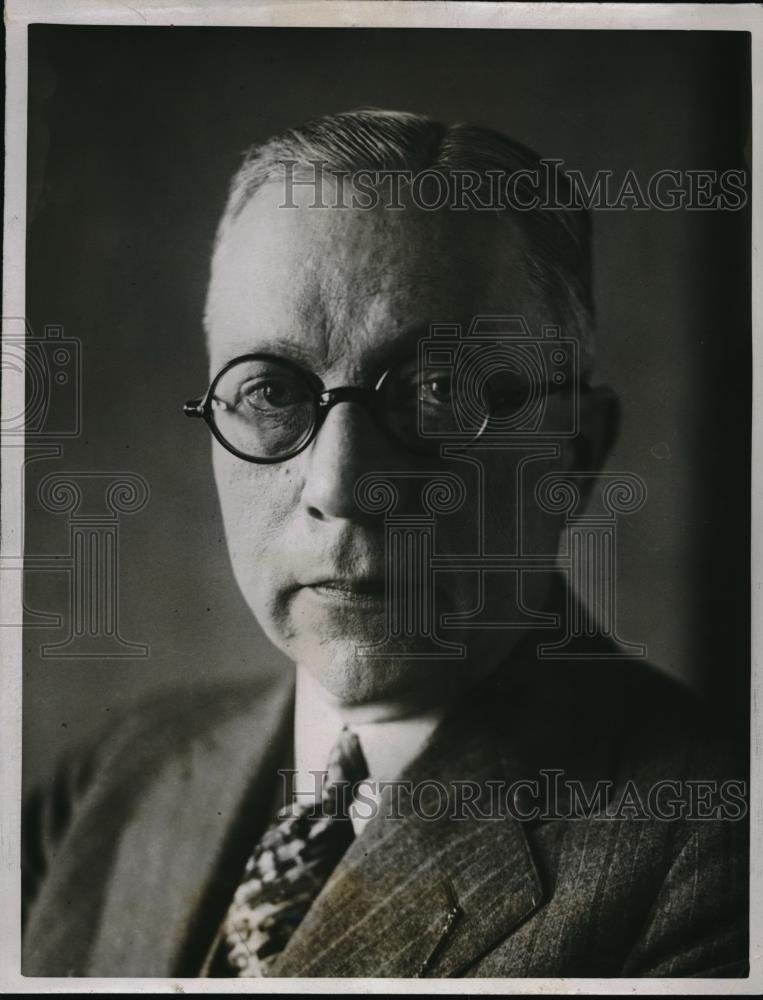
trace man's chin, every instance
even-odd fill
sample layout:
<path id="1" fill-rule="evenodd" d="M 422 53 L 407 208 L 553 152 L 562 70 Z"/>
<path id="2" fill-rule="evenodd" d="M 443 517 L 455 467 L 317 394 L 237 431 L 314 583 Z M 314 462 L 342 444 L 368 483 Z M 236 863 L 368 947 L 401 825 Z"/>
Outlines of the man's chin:
<path id="1" fill-rule="evenodd" d="M 296 661 L 310 672 L 333 699 L 343 706 L 355 706 L 387 703 L 414 706 L 428 706 L 439 702 L 450 686 L 447 675 L 464 668 L 462 661 L 446 662 L 417 658 L 412 650 L 401 650 L 401 655 L 363 655 L 356 645 L 343 642 L 328 642 L 318 650 L 304 651 Z"/>
<path id="2" fill-rule="evenodd" d="M 279 608 L 280 614 L 268 616 L 271 623 L 270 637 L 288 656 L 312 675 L 332 698 L 342 705 L 353 706 L 388 703 L 413 708 L 441 705 L 468 687 L 495 666 L 498 646 L 491 632 L 488 643 L 480 642 L 474 632 L 442 635 L 448 645 L 440 657 L 437 643 L 428 635 L 389 636 L 386 606 L 383 601 L 351 601 L 302 589 Z M 472 656 L 458 655 L 468 647 Z"/>

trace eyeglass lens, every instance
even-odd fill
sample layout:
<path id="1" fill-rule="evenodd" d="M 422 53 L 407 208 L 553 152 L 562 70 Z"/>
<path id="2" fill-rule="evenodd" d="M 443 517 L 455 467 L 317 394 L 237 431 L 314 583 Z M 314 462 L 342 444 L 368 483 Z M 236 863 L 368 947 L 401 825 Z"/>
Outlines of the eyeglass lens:
<path id="1" fill-rule="evenodd" d="M 368 399 L 375 416 L 403 447 L 437 449 L 443 440 L 475 437 L 487 428 L 504 431 L 519 427 L 547 387 L 544 374 L 513 348 L 493 348 L 490 352 L 464 353 L 458 363 L 419 363 L 417 358 L 388 372 Z M 292 455 L 308 442 L 319 420 L 321 390 L 310 376 L 292 364 L 271 358 L 246 358 L 231 366 L 214 381 L 210 403 L 211 417 L 219 434 L 234 449 L 253 458 L 271 460 Z"/>

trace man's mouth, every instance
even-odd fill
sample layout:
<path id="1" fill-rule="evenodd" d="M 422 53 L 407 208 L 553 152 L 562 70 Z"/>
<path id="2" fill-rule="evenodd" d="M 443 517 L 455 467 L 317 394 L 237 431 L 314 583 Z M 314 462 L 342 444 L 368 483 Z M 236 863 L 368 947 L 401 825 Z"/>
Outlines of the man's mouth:
<path id="1" fill-rule="evenodd" d="M 315 581 L 304 586 L 317 596 L 335 602 L 345 602 L 359 604 L 380 604 L 384 602 L 386 594 L 385 578 L 372 577 L 361 578 L 333 578 Z"/>

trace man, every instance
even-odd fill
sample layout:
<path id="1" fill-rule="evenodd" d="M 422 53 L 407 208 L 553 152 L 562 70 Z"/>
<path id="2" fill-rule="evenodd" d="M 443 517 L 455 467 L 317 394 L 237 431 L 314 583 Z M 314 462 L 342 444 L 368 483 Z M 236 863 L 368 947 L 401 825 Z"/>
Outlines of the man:
<path id="1" fill-rule="evenodd" d="M 215 244 L 206 311 L 211 386 L 185 412 L 205 419 L 214 434 L 213 463 L 233 568 L 241 591 L 267 636 L 296 663 L 296 677 L 196 690 L 146 705 L 93 753 L 64 768 L 52 794 L 32 801 L 26 822 L 25 876 L 29 903 L 23 972 L 31 975 L 176 976 L 741 976 L 748 966 L 743 761 L 684 690 L 618 648 L 609 634 L 591 635 L 590 619 L 554 571 L 563 521 L 552 495 L 573 482 L 584 501 L 612 441 L 618 410 L 611 391 L 591 386 L 593 316 L 588 220 L 582 211 L 528 202 L 543 182 L 534 155 L 495 132 L 394 112 L 361 111 L 322 118 L 253 148 L 235 179 Z M 472 199 L 463 205 L 449 198 L 469 174 Z"/>

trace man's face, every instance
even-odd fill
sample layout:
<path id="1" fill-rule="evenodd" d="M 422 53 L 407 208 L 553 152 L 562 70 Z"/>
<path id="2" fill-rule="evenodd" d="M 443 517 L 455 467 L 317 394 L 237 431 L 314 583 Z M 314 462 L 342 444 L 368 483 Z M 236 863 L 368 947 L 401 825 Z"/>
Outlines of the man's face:
<path id="1" fill-rule="evenodd" d="M 443 639 L 464 645 L 468 654 L 462 659 L 415 658 L 432 649 L 425 635 L 396 640 L 395 655 L 370 658 L 359 648 L 384 638 L 387 618 L 384 590 L 386 564 L 384 515 L 371 515 L 357 507 L 353 488 L 360 477 L 372 472 L 420 474 L 397 477 L 403 511 L 424 512 L 420 497 L 426 478 L 445 471 L 462 478 L 468 499 L 459 511 L 437 517 L 434 544 L 437 554 L 510 553 L 555 554 L 560 522 L 540 512 L 532 495 L 537 476 L 570 460 L 564 449 L 556 462 L 534 461 L 531 475 L 517 476 L 523 452 L 502 449 L 473 452 L 471 461 L 412 455 L 388 438 L 361 404 L 343 401 L 332 408 L 314 442 L 294 458 L 272 466 L 242 461 L 214 443 L 214 469 L 233 568 L 243 595 L 270 639 L 293 660 L 311 670 L 330 693 L 345 704 L 379 703 L 419 705 L 454 696 L 494 668 L 517 640 L 521 630 L 474 629 L 465 625 L 440 629 Z M 317 374 L 325 386 L 374 385 L 385 370 L 402 358 L 416 359 L 418 343 L 432 323 L 461 324 L 465 332 L 475 315 L 523 315 L 534 333 L 553 320 L 525 280 L 525 239 L 510 220 L 483 213 L 426 212 L 409 206 L 402 211 L 311 208 L 313 193 L 305 191 L 296 208 L 279 208 L 283 191 L 274 184 L 263 186 L 241 214 L 215 256 L 207 310 L 211 375 L 237 356 L 259 352 L 282 356 Z M 516 602 L 517 578 L 510 572 L 486 574 L 483 589 L 473 569 L 435 574 L 435 615 L 478 610 L 481 621 L 501 621 Z M 521 598 L 531 609 L 542 605 L 550 580 L 549 573 L 525 573 Z"/>

